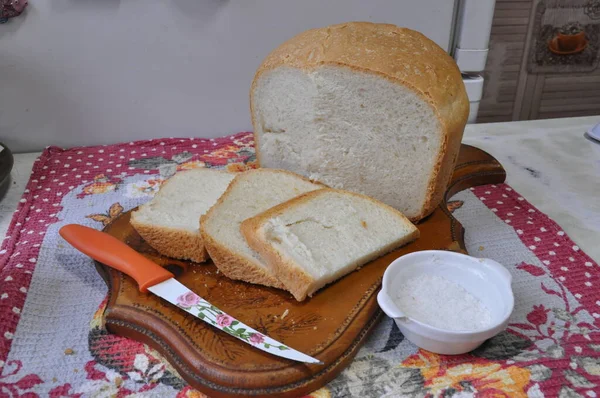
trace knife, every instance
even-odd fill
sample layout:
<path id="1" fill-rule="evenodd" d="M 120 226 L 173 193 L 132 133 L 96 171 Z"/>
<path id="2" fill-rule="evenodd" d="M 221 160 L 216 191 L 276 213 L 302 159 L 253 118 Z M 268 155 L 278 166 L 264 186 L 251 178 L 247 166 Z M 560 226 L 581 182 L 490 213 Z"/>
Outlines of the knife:
<path id="1" fill-rule="evenodd" d="M 293 349 L 259 332 L 227 314 L 199 296 L 176 280 L 172 273 L 140 254 L 123 242 L 108 234 L 83 225 L 69 224 L 64 226 L 59 230 L 59 234 L 76 249 L 90 257 L 133 278 L 138 284 L 140 292 L 145 293 L 149 291 L 194 316 L 232 336 L 256 348 L 277 356 L 301 362 L 323 365 L 321 361 Z"/>

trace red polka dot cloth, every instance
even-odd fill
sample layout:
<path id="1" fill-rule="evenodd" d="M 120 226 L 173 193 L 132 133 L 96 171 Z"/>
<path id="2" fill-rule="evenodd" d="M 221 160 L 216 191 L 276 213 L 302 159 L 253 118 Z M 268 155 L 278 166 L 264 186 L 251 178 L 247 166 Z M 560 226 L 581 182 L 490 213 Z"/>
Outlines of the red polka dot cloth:
<path id="1" fill-rule="evenodd" d="M 204 167 L 241 171 L 256 167 L 252 133 L 241 133 L 217 139 L 172 139 L 140 141 L 115 145 L 62 149 L 50 146 L 36 161 L 26 189 L 10 225 L 0 253 L 0 397 L 122 397 L 145 396 L 168 397 L 200 397 L 205 396 L 189 387 L 171 366 L 154 350 L 138 342 L 109 334 L 101 324 L 107 289 L 90 259 L 75 250 L 57 235 L 60 227 L 71 222 L 101 229 L 122 213 L 151 199 L 164 181 L 179 170 Z M 384 396 L 439 397 L 595 397 L 600 391 L 600 274 L 598 267 L 554 222 L 535 208 L 506 184 L 481 186 L 455 195 L 448 207 L 465 227 L 467 250 L 474 256 L 491 258 L 505 265 L 511 271 L 516 304 L 507 329 L 469 354 L 457 356 L 436 355 L 417 348 L 404 338 L 390 318 L 383 319 L 347 369 L 328 385 L 312 393 L 311 397 L 379 397 Z"/>

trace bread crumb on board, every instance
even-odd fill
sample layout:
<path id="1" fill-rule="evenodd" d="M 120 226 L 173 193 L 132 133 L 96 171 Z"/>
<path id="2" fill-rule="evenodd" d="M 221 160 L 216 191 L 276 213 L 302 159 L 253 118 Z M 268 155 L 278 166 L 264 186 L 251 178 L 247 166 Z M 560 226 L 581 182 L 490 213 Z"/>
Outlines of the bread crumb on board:
<path id="1" fill-rule="evenodd" d="M 282 320 L 289 314 L 289 310 L 287 308 L 281 316 L 281 320 Z"/>
<path id="2" fill-rule="evenodd" d="M 72 348 L 68 348 L 64 350 L 64 354 L 67 355 L 73 355 L 75 353 L 73 349 Z"/>
<path id="3" fill-rule="evenodd" d="M 484 246 L 479 246 L 478 250 L 481 251 L 485 250 L 484 249 Z"/>

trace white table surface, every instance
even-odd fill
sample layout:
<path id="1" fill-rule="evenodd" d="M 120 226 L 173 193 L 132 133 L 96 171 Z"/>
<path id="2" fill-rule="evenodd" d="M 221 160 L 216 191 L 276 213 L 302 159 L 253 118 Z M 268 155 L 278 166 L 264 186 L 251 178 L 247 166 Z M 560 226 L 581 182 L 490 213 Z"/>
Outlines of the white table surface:
<path id="1" fill-rule="evenodd" d="M 480 148 L 488 152 L 501 162 L 507 172 L 507 182 L 535 206 L 559 224 L 572 239 L 589 255 L 598 263 L 600 260 L 600 144 L 583 137 L 583 133 L 592 126 L 600 122 L 600 116 L 588 117 L 468 125 L 464 135 L 463 142 Z M 4 197 L 0 199 L 0 235 L 5 235 L 13 213 L 24 190 L 30 174 L 32 166 L 39 153 L 15 154 L 15 164 L 11 174 L 12 180 Z"/>

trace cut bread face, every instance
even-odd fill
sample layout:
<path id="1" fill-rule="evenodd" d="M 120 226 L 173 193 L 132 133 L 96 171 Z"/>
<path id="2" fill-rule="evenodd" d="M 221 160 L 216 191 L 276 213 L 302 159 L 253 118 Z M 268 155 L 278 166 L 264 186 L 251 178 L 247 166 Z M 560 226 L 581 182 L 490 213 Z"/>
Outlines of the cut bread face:
<path id="1" fill-rule="evenodd" d="M 266 265 L 260 255 L 250 248 L 241 233 L 240 228 L 242 221 L 301 194 L 311 191 L 324 188 L 321 184 L 314 183 L 300 176 L 286 171 L 266 169 L 257 169 L 244 172 L 236 176 L 226 191 L 212 208 L 201 219 L 201 231 L 208 253 L 215 264 L 224 275 L 232 279 L 279 288 L 283 288 L 283 285 Z"/>
<path id="2" fill-rule="evenodd" d="M 262 167 L 286 169 L 322 182 L 333 188 L 340 188 L 368 195 L 396 208 L 411 218 L 419 218 L 430 194 L 429 190 L 437 176 L 436 165 L 441 155 L 443 130 L 431 106 L 413 91 L 379 76 L 337 67 L 323 67 L 309 73 L 298 69 L 282 67 L 266 73 L 256 86 L 254 97 L 256 123 L 255 128 Z"/>
<path id="3" fill-rule="evenodd" d="M 279 205 L 243 222 L 241 230 L 250 247 L 257 251 L 265 260 L 276 276 L 298 301 L 302 301 L 324 286 L 338 279 L 374 259 L 418 238 L 420 232 L 403 214 L 393 208 L 366 196 L 341 190 L 323 189 L 305 194 Z"/>
<path id="4" fill-rule="evenodd" d="M 198 219 L 214 205 L 233 179 L 235 174 L 222 171 L 206 169 L 194 169 L 176 173 L 164 183 L 153 199 L 142 205 L 136 210 L 132 212 L 130 222 L 143 239 L 152 247 L 160 253 L 169 257 L 197 262 L 204 262 L 209 258 L 200 233 Z"/>
<path id="5" fill-rule="evenodd" d="M 353 22 L 308 30 L 286 41 L 268 55 L 258 69 L 251 87 L 250 99 L 258 162 L 262 167 L 286 169 L 334 187 L 368 195 L 401 211 L 411 220 L 417 221 L 428 215 L 441 203 L 455 166 L 469 110 L 469 102 L 459 68 L 451 57 L 435 43 L 416 31 L 387 24 Z"/>

